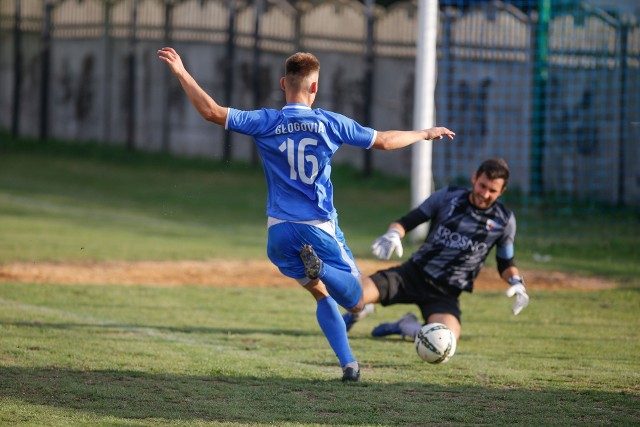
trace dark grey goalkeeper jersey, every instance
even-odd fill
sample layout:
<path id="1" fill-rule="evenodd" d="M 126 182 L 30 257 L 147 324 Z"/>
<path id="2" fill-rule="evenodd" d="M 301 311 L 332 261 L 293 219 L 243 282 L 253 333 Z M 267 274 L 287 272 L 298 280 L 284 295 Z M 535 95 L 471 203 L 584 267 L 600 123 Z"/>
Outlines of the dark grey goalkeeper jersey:
<path id="1" fill-rule="evenodd" d="M 497 200 L 489 209 L 483 210 L 475 208 L 469 201 L 470 190 L 457 187 L 448 187 L 435 192 L 416 209 L 425 215 L 424 222 L 431 220 L 428 236 L 417 252 L 413 254 L 412 259 L 428 276 L 441 286 L 451 286 L 471 292 L 473 288 L 473 283 L 493 246 L 497 246 L 496 256 L 505 259 L 513 259 L 513 245 L 516 229 L 516 222 L 513 213 Z"/>

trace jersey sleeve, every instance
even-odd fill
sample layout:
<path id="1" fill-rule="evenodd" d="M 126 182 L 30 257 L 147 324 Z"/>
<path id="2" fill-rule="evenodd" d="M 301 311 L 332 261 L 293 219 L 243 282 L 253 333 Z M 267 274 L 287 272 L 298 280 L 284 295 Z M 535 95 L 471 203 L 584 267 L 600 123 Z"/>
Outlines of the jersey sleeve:
<path id="1" fill-rule="evenodd" d="M 395 221 L 401 225 L 404 228 L 405 232 L 409 232 L 414 229 L 421 224 L 431 220 L 419 207 L 412 210 L 399 219 Z"/>
<path id="2" fill-rule="evenodd" d="M 440 189 L 433 193 L 418 207 L 428 219 L 430 219 L 436 216 L 438 210 L 442 205 L 445 200 L 446 196 L 446 189 Z"/>
<path id="3" fill-rule="evenodd" d="M 267 130 L 267 126 L 270 122 L 268 113 L 266 109 L 254 110 L 248 110 L 248 111 L 229 108 L 225 129 L 247 135 L 254 136 L 263 134 Z"/>
<path id="4" fill-rule="evenodd" d="M 409 212 L 401 218 L 395 221 L 402 225 L 407 233 L 423 223 L 427 222 L 434 218 L 438 209 L 440 208 L 445 197 L 445 193 L 444 190 L 438 190 L 430 196 L 420 205 Z"/>
<path id="5" fill-rule="evenodd" d="M 338 113 L 334 113 L 325 111 L 324 112 L 331 121 L 331 125 L 336 139 L 345 144 L 367 149 L 371 148 L 376 138 L 377 132 L 373 129 L 369 127 L 363 126 L 354 120 Z"/>
<path id="6" fill-rule="evenodd" d="M 507 260 L 514 258 L 514 244 L 516 229 L 516 222 L 515 217 L 513 213 L 511 213 L 504 231 L 503 235 L 497 243 L 496 250 L 496 257 Z"/>

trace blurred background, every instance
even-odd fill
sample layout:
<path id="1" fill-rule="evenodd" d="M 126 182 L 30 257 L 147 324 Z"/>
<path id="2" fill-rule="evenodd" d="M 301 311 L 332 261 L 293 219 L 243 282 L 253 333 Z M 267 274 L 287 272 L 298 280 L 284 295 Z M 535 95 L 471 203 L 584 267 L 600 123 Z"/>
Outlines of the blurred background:
<path id="1" fill-rule="evenodd" d="M 266 254 L 265 178 L 253 145 L 245 136 L 228 133 L 200 117 L 156 53 L 161 46 L 174 46 L 197 81 L 222 104 L 244 109 L 284 105 L 279 83 L 285 59 L 297 50 L 314 52 L 321 60 L 320 91 L 314 106 L 339 112 L 380 130 L 413 128 L 416 83 L 426 76 L 417 75 L 419 1 L 329 0 L 0 0 L 0 425 L 364 425 L 560 425 L 640 425 L 640 317 L 640 0 L 438 0 L 435 88 L 435 123 L 456 131 L 456 140 L 433 142 L 432 187 L 470 183 L 471 172 L 488 156 L 503 156 L 511 167 L 512 181 L 502 198 L 518 217 L 515 258 L 531 292 L 531 304 L 521 316 L 509 316 L 510 304 L 497 287 L 461 301 L 469 327 L 459 360 L 440 369 L 420 369 L 404 345 L 363 338 L 376 323 L 405 314 L 405 306 L 365 320 L 353 342 L 373 380 L 358 390 L 358 398 L 324 380 L 335 365 L 316 326 L 300 320 L 315 313 L 306 293 L 270 287 L 295 283 L 283 277 L 270 280 Z M 387 152 L 343 148 L 334 157 L 332 175 L 340 225 L 365 275 L 379 268 L 369 245 L 410 208 L 413 148 Z M 219 281 L 221 288 L 161 288 L 154 279 L 187 286 Z M 501 285 L 492 253 L 487 260 L 488 281 Z M 269 289 L 243 288 L 239 275 Z M 404 239 L 404 260 L 418 247 Z M 110 283 L 155 286 L 114 286 Z"/>
<path id="2" fill-rule="evenodd" d="M 286 57 L 298 49 L 315 53 L 321 61 L 320 94 L 314 106 L 340 112 L 376 129 L 412 128 L 418 1 L 333 0 L 323 1 L 252 0 L 0 0 L 0 126 L 17 136 L 123 144 L 132 149 L 161 151 L 183 155 L 258 162 L 253 145 L 202 120 L 156 55 L 158 47 L 173 45 L 199 83 L 222 104 L 245 109 L 282 106 L 284 99 L 278 83 Z M 552 197 L 573 204 L 576 200 L 618 206 L 640 206 L 640 96 L 640 4 L 633 0 L 530 0 L 496 1 L 440 0 L 437 47 L 436 122 L 457 132 L 455 144 L 435 143 L 433 149 L 434 188 L 453 182 L 466 182 L 479 161 L 491 156 L 505 157 L 513 169 L 511 188 L 528 197 Z M 381 169 L 393 175 L 409 176 L 411 150 L 383 153 L 341 150 L 335 162 L 352 164 L 367 174 Z"/>

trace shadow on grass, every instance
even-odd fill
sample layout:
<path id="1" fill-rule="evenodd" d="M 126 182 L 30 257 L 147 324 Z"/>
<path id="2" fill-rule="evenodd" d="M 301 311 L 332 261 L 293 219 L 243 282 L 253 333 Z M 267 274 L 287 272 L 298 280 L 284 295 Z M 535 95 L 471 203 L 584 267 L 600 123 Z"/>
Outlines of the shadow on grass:
<path id="1" fill-rule="evenodd" d="M 597 392 L 579 393 L 562 390 L 533 390 L 468 386 L 443 387 L 425 383 L 400 383 L 364 382 L 343 384 L 339 380 L 313 381 L 301 378 L 230 376 L 221 375 L 193 376 L 158 374 L 128 370 L 103 370 L 87 371 L 50 367 L 1 367 L 0 372 L 0 398 L 8 398 L 34 405 L 70 410 L 78 413 L 78 420 L 89 414 L 99 417 L 113 417 L 121 419 L 153 419 L 167 422 L 204 421 L 271 424 L 290 423 L 335 425 L 340 424 L 429 425 L 472 424 L 515 425 L 636 425 L 640 420 L 637 394 Z"/>

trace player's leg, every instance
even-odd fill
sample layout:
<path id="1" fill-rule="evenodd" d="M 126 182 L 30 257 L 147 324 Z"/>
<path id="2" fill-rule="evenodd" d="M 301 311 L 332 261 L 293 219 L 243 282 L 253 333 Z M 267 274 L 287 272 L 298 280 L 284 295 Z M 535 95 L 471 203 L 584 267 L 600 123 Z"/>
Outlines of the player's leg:
<path id="1" fill-rule="evenodd" d="M 420 305 L 422 315 L 426 323 L 440 323 L 444 324 L 454 333 L 456 340 L 459 339 L 461 332 L 461 312 L 459 302 L 459 295 L 446 295 L 434 293 L 426 299 L 424 303 Z"/>
<path id="2" fill-rule="evenodd" d="M 319 278 L 326 286 L 331 296 L 344 308 L 353 312 L 360 312 L 364 306 L 362 299 L 362 289 L 359 282 L 360 274 L 352 254 L 345 241 L 343 234 L 335 221 L 328 221 L 316 226 L 306 226 L 298 224 L 298 231 L 305 242 L 300 249 L 300 256 L 305 268 L 305 275 L 312 279 Z"/>
<path id="3" fill-rule="evenodd" d="M 371 276 L 363 276 L 360 280 L 361 285 L 362 289 L 362 299 L 365 304 L 376 303 L 380 302 L 380 291 Z"/>
<path id="4" fill-rule="evenodd" d="M 408 313 L 395 322 L 383 323 L 379 325 L 372 331 L 372 335 L 377 337 L 398 334 L 405 338 L 414 339 L 423 325 L 413 313 Z M 450 313 L 436 313 L 429 316 L 425 323 L 441 323 L 446 325 L 454 334 L 458 340 L 461 332 L 461 326 L 460 322 L 456 316 Z"/>
<path id="5" fill-rule="evenodd" d="M 318 280 L 314 280 L 307 284 L 304 288 L 312 294 L 316 300 L 317 304 L 316 315 L 317 321 L 320 327 L 337 357 L 343 371 L 343 381 L 358 381 L 360 374 L 358 363 L 356 359 L 352 354 L 346 331 L 345 325 L 341 317 L 338 306 L 334 299 L 329 295 L 323 283 Z"/>
<path id="6" fill-rule="evenodd" d="M 446 296 L 439 294 L 431 294 L 418 304 L 420 308 L 425 324 L 430 323 L 441 323 L 446 325 L 454 334 L 457 340 L 459 338 L 461 329 L 460 317 L 461 313 L 457 296 Z M 408 338 L 414 340 L 423 325 L 413 313 L 408 313 L 395 322 L 379 324 L 372 332 L 372 335 L 378 337 L 395 334 L 400 334 L 404 338 Z"/>
<path id="7" fill-rule="evenodd" d="M 446 325 L 454 334 L 458 340 L 461 332 L 460 314 L 459 309 L 455 308 L 449 303 L 442 304 L 442 301 L 436 301 L 432 303 L 427 303 L 420 306 L 424 318 L 426 322 L 423 324 L 432 323 L 441 323 Z M 407 313 L 397 321 L 393 322 L 382 323 L 372 330 L 372 336 L 378 337 L 382 337 L 390 335 L 400 335 L 404 338 L 408 338 L 414 340 L 423 325 L 413 313 Z M 444 312 L 448 310 L 453 312 Z"/>
<path id="8" fill-rule="evenodd" d="M 459 319 L 454 314 L 448 313 L 434 313 L 429 316 L 426 323 L 441 323 L 446 325 L 454 334 L 457 341 L 460 337 L 461 329 L 461 324 Z"/>
<path id="9" fill-rule="evenodd" d="M 362 276 L 360 282 L 362 289 L 362 301 L 364 304 L 364 308 L 359 312 L 355 313 L 349 312 L 349 311 L 343 314 L 343 318 L 348 332 L 357 322 L 374 313 L 375 309 L 375 303 L 379 302 L 379 298 L 380 294 L 373 280 L 368 276 Z"/>
<path id="10" fill-rule="evenodd" d="M 391 335 L 400 335 L 404 339 L 414 340 L 422 325 L 422 324 L 414 314 L 409 312 L 394 322 L 389 322 L 381 323 L 372 330 L 371 335 L 375 337 L 383 337 Z"/>
<path id="11" fill-rule="evenodd" d="M 449 326 L 458 339 L 460 332 L 460 319 L 461 313 L 459 305 L 459 291 L 444 290 L 429 280 L 426 280 L 417 266 L 410 261 L 400 266 L 378 272 L 371 277 L 378 288 L 382 305 L 389 305 L 399 303 L 414 303 L 419 306 L 422 316 L 426 323 L 438 322 Z M 372 336 L 381 337 L 391 335 L 400 335 L 414 340 L 423 325 L 414 314 L 408 313 L 394 322 L 382 323 L 372 330 Z"/>
<path id="12" fill-rule="evenodd" d="M 340 305 L 350 311 L 358 312 L 361 311 L 364 305 L 362 302 L 362 291 L 358 279 L 354 274 L 332 266 L 329 262 L 323 261 L 318 255 L 312 245 L 305 244 L 300 251 L 300 257 L 305 266 L 305 273 L 309 279 L 315 280 L 319 279 L 325 284 L 329 292 Z M 327 259 L 328 255 L 323 257 Z"/>
<path id="13" fill-rule="evenodd" d="M 302 244 L 306 239 L 301 239 L 299 224 L 285 222 L 269 227 L 267 251 L 270 259 L 284 275 L 295 279 L 309 291 L 317 302 L 316 313 L 316 318 L 320 327 L 337 357 L 343 370 L 343 381 L 359 381 L 359 368 L 356 360 L 351 351 L 346 332 L 346 328 L 335 300 L 331 297 L 325 285 L 319 280 L 310 280 L 305 276 L 304 267 L 299 256 L 299 251 Z"/>
<path id="14" fill-rule="evenodd" d="M 407 276 L 406 270 L 410 269 L 405 264 L 384 270 L 381 270 L 370 276 L 362 277 L 360 281 L 363 294 L 362 299 L 366 308 L 356 315 L 346 312 L 343 316 L 346 326 L 349 331 L 356 323 L 374 312 L 373 304 L 381 302 L 383 306 L 398 303 L 410 303 L 414 301 L 408 296 L 403 295 L 403 288 L 402 284 Z"/>

